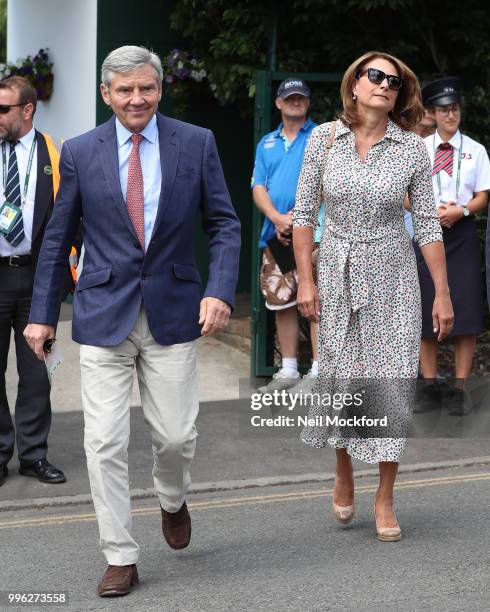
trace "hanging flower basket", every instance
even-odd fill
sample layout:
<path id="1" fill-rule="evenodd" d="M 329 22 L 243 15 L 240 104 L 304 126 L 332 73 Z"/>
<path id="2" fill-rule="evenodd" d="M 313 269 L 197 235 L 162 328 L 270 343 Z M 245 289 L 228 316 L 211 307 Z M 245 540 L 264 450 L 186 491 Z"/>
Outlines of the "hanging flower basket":
<path id="1" fill-rule="evenodd" d="M 53 92 L 53 88 L 54 74 L 49 74 L 47 75 L 42 75 L 38 76 L 34 83 L 33 83 L 36 89 L 38 98 L 40 100 L 49 100 Z"/>
<path id="2" fill-rule="evenodd" d="M 177 49 L 173 49 L 162 60 L 164 79 L 163 85 L 165 94 L 169 94 L 174 102 L 174 111 L 177 116 L 184 118 L 189 107 L 192 98 L 206 99 L 209 95 L 213 86 L 203 61 L 195 57 L 189 52 Z"/>
<path id="3" fill-rule="evenodd" d="M 21 76 L 27 78 L 36 89 L 39 100 L 49 100 L 53 92 L 53 84 L 54 76 L 52 71 L 53 63 L 49 61 L 48 48 L 38 50 L 40 51 L 33 57 L 29 55 L 24 58 L 19 58 L 16 63 L 0 64 L 0 74 L 2 79 L 12 76 Z"/>

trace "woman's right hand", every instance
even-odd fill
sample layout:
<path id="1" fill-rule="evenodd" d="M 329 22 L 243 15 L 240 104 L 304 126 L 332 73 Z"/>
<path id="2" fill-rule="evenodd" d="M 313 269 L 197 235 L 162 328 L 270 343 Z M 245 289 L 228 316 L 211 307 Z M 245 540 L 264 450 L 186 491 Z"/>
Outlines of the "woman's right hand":
<path id="1" fill-rule="evenodd" d="M 320 303 L 318 291 L 313 281 L 304 281 L 299 283 L 297 297 L 298 308 L 302 316 L 313 322 L 318 323 L 320 316 Z"/>

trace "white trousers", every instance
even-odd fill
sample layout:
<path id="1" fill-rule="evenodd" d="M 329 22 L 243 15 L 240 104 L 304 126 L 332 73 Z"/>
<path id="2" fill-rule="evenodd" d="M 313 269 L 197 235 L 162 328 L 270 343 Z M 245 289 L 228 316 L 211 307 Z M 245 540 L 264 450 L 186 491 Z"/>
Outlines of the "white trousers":
<path id="1" fill-rule="evenodd" d="M 195 341 L 167 346 L 159 345 L 153 338 L 150 332 L 145 311 L 142 307 L 134 328 L 126 340 L 117 346 L 105 347 L 82 345 L 80 351 L 82 398 L 85 425 L 84 440 L 91 490 L 100 532 L 100 545 L 109 565 L 129 565 L 137 562 L 140 548 L 131 535 L 131 512 L 128 470 L 128 447 L 130 431 L 130 407 L 134 366 L 136 366 L 144 417 L 150 428 L 154 460 L 153 473 L 154 487 L 162 507 L 169 512 L 177 512 L 184 502 L 186 492 L 190 485 L 189 467 L 194 455 L 197 433 L 195 425 L 199 407 L 198 397 Z"/>

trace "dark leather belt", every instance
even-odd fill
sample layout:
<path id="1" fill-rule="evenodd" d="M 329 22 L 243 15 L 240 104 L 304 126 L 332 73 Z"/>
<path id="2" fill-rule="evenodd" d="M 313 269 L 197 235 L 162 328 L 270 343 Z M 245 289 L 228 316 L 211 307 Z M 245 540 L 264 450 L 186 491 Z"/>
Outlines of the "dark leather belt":
<path id="1" fill-rule="evenodd" d="M 0 257 L 0 265 L 7 265 L 13 267 L 17 267 L 29 265 L 33 263 L 32 255 L 19 255 L 21 256 Z"/>

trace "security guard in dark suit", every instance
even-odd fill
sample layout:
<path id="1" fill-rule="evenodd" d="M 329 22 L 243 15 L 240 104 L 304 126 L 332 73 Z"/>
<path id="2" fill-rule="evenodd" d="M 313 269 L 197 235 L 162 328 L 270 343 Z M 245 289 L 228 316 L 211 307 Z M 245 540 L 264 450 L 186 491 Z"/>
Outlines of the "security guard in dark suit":
<path id="1" fill-rule="evenodd" d="M 58 170 L 59 157 L 52 141 L 32 127 L 37 98 L 36 92 L 28 80 L 22 77 L 11 77 L 0 81 L 0 143 L 2 159 L 2 181 L 3 195 L 0 205 L 0 486 L 4 483 L 8 473 L 7 465 L 13 454 L 16 439 L 20 465 L 19 474 L 34 477 L 45 483 L 60 483 L 66 480 L 63 472 L 47 462 L 47 442 L 51 421 L 50 386 L 45 366 L 30 350 L 23 336 L 28 320 L 36 265 L 44 234 L 54 203 L 54 179 Z M 5 389 L 5 375 L 12 328 L 14 332 L 19 380 L 15 412 L 15 428 L 10 412 Z M 72 287 L 73 282 L 67 260 L 66 281 L 63 288 L 63 299 Z"/>

